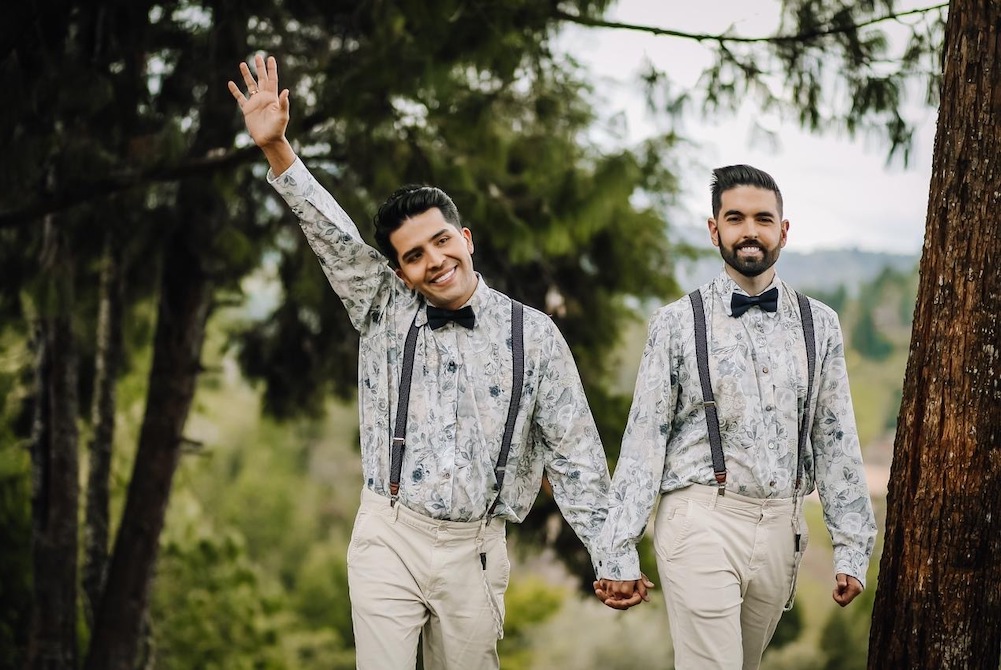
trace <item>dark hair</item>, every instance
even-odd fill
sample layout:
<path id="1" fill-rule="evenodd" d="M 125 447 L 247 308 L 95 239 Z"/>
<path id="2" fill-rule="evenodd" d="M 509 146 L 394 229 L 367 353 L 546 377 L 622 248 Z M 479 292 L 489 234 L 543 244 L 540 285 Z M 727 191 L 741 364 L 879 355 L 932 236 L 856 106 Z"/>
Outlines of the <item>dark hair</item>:
<path id="1" fill-rule="evenodd" d="M 379 208 L 374 220 L 376 241 L 380 249 L 394 267 L 399 267 L 397 251 L 390 242 L 390 235 L 408 219 L 434 208 L 438 208 L 447 222 L 460 229 L 462 225 L 458 211 L 452 199 L 442 190 L 433 186 L 410 184 L 401 187 L 392 193 Z"/>
<path id="2" fill-rule="evenodd" d="M 716 168 L 712 173 L 711 190 L 713 219 L 718 218 L 721 207 L 721 197 L 723 192 L 739 186 L 750 186 L 773 191 L 776 197 L 779 217 L 782 217 L 783 201 L 781 193 L 775 181 L 768 173 L 748 165 L 732 165 Z"/>

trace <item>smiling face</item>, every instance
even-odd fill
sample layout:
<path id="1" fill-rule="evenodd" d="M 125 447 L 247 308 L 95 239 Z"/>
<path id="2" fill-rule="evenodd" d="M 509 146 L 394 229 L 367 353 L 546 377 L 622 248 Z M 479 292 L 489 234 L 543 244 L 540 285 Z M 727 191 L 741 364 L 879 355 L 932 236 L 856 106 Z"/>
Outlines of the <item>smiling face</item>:
<path id="1" fill-rule="evenodd" d="M 448 309 L 458 309 L 466 303 L 475 291 L 478 280 L 474 272 L 472 260 L 473 246 L 471 233 L 468 228 L 459 228 L 448 222 L 439 208 L 435 207 L 408 218 L 394 231 L 389 235 L 389 240 L 396 251 L 399 264 L 396 273 L 409 288 L 422 294 L 433 305 Z"/>
<path id="2" fill-rule="evenodd" d="M 718 247 L 731 275 L 738 273 L 742 277 L 735 277 L 742 286 L 741 278 L 756 283 L 763 283 L 762 289 L 770 283 L 772 273 L 765 274 L 777 261 L 781 249 L 786 244 L 789 221 L 781 219 L 781 213 L 776 194 L 770 190 L 753 186 L 740 185 L 721 192 L 721 206 L 716 218 L 707 220 L 713 244 Z"/>

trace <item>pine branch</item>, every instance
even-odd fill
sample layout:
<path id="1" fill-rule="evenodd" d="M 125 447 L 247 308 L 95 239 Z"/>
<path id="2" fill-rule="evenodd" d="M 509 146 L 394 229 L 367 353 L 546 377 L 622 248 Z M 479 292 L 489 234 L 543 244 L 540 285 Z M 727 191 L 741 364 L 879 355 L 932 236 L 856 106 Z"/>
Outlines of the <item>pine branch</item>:
<path id="1" fill-rule="evenodd" d="M 113 174 L 101 179 L 75 184 L 62 189 L 58 193 L 42 194 L 22 207 L 0 211 L 0 229 L 19 225 L 38 220 L 43 216 L 63 211 L 77 205 L 133 188 L 211 174 L 219 170 L 229 169 L 255 159 L 259 156 L 259 148 L 252 146 L 190 159 L 174 165 L 154 167 L 148 170 Z"/>
<path id="2" fill-rule="evenodd" d="M 776 35 L 765 37 L 744 37 L 725 34 L 692 33 L 653 26 L 616 22 L 568 13 L 561 10 L 556 10 L 556 18 L 587 27 L 617 29 L 644 32 L 659 36 L 666 36 L 702 42 L 715 42 L 721 45 L 728 43 L 770 43 L 775 44 L 812 42 L 825 37 L 852 32 L 865 27 L 918 14 L 925 14 L 949 7 L 947 2 L 931 6 L 877 17 L 855 24 L 844 26 L 831 26 L 792 35 Z"/>

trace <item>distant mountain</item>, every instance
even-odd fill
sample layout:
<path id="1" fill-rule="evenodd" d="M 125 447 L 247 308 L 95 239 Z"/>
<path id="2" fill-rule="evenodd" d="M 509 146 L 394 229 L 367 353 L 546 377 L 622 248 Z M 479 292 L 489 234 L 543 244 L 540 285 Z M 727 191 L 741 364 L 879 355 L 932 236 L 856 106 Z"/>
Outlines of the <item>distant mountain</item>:
<path id="1" fill-rule="evenodd" d="M 919 255 L 869 251 L 854 248 L 819 250 L 808 252 L 797 252 L 785 248 L 776 266 L 780 277 L 802 291 L 820 290 L 826 292 L 832 291 L 843 285 L 850 295 L 855 295 L 859 286 L 872 281 L 886 268 L 908 273 L 915 268 L 919 260 Z M 723 262 L 717 250 L 713 250 L 696 261 L 683 261 L 678 264 L 676 275 L 682 290 L 688 291 L 708 281 L 721 271 Z"/>

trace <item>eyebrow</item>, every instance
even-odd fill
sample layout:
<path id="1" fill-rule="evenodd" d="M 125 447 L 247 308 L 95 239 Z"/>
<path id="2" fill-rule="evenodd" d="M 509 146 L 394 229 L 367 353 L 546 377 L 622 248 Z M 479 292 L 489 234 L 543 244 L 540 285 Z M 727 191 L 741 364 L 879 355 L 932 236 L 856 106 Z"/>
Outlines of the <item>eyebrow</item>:
<path id="1" fill-rule="evenodd" d="M 762 210 L 755 213 L 754 216 L 756 217 L 769 216 L 767 217 L 777 218 L 777 214 L 769 210 Z M 744 212 L 738 209 L 730 209 L 723 213 L 724 218 L 728 217 L 734 214 L 743 216 Z"/>
<path id="2" fill-rule="evenodd" d="M 429 236 L 427 242 L 432 242 L 449 232 L 449 227 L 445 227 Z M 413 254 L 421 249 L 421 245 L 413 247 L 400 255 L 401 260 L 406 260 Z"/>

